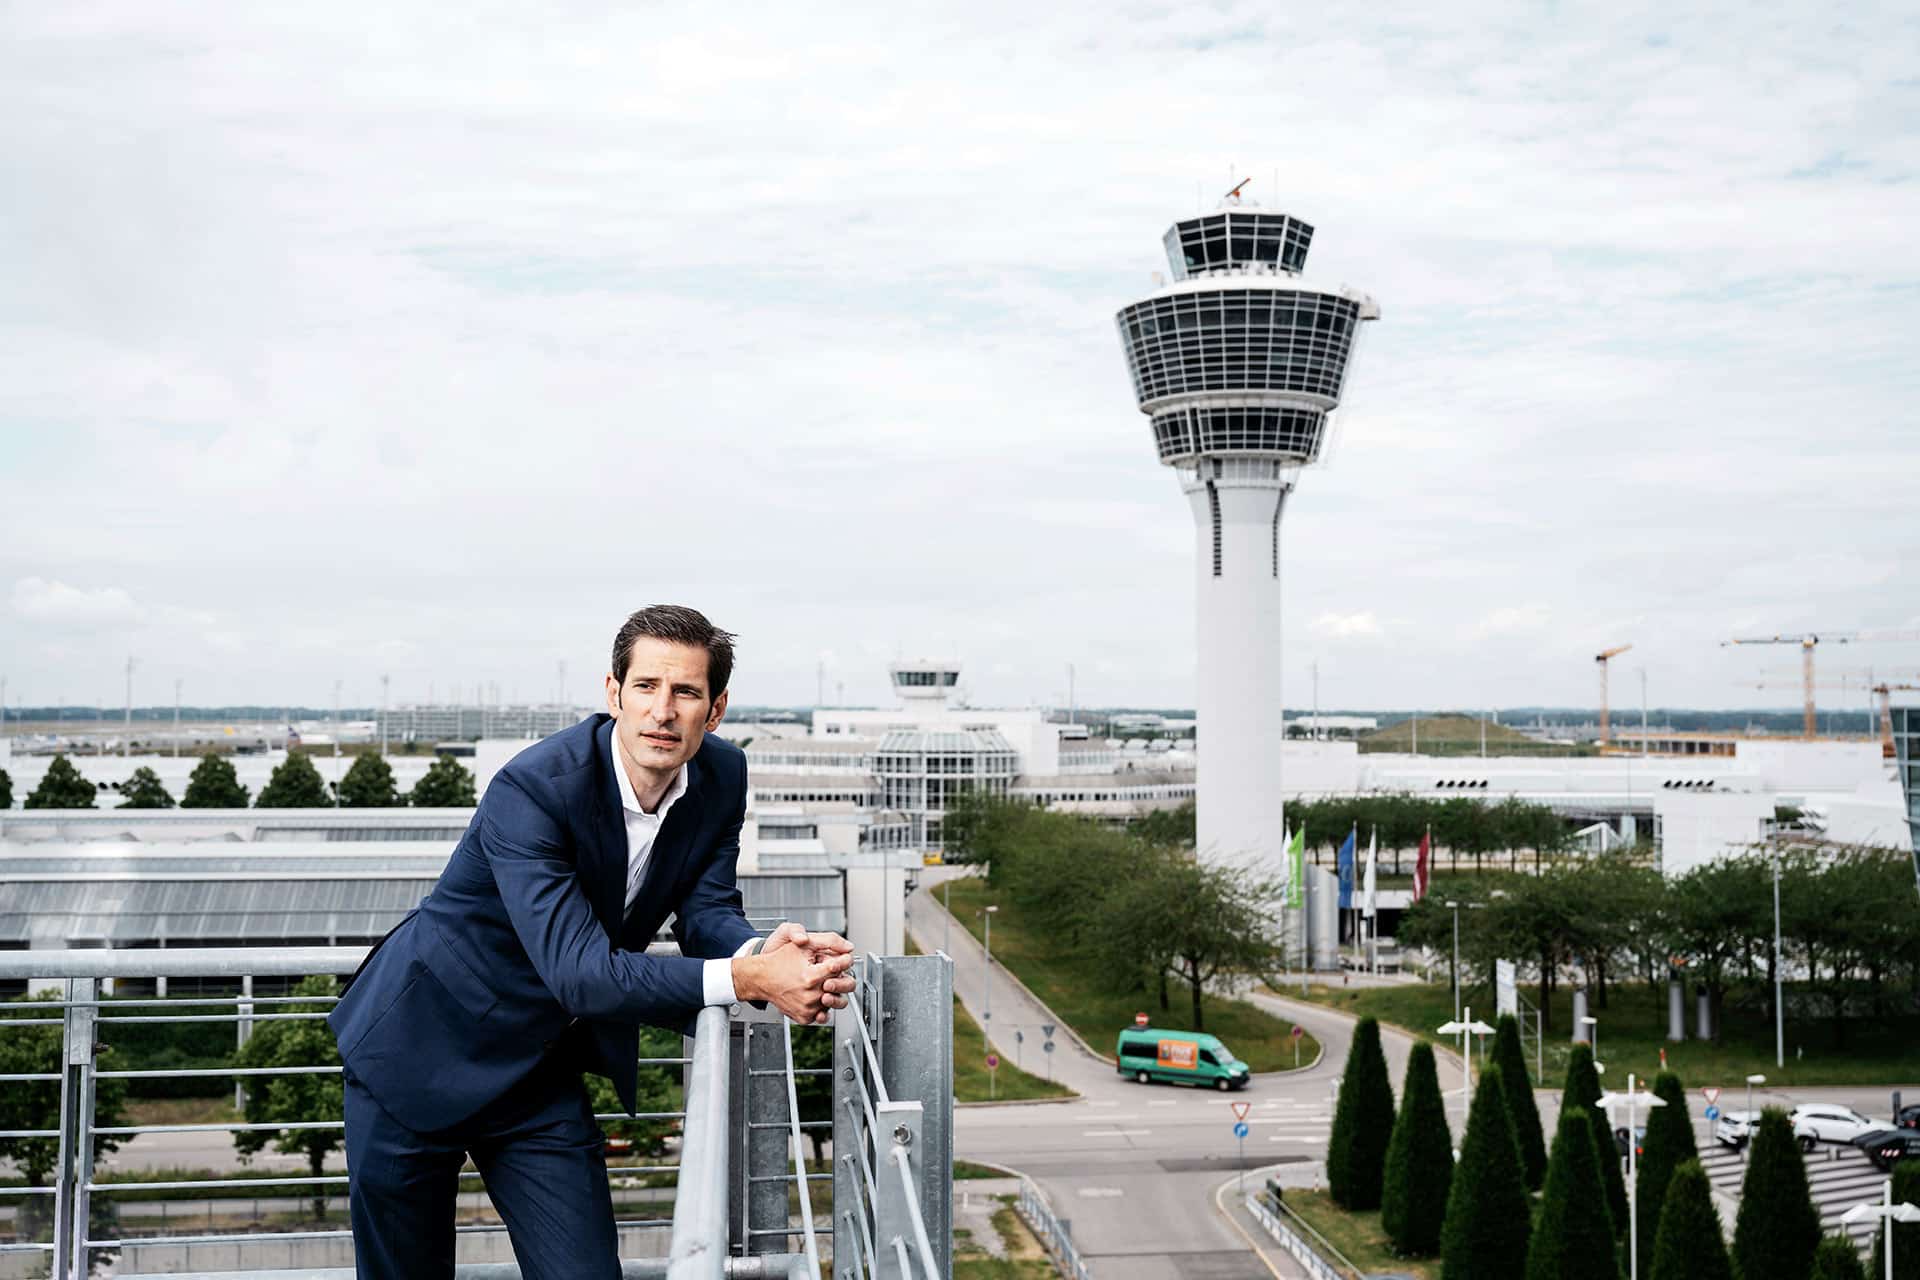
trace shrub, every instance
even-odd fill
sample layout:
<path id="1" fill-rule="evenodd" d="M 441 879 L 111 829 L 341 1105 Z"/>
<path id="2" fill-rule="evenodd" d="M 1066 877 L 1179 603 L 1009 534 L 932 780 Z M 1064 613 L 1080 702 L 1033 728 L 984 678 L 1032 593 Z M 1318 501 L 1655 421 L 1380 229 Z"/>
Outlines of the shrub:
<path id="1" fill-rule="evenodd" d="M 1519 1145 L 1526 1182 L 1530 1190 L 1540 1190 L 1547 1172 L 1547 1160 L 1542 1127 L 1521 1042 L 1517 1020 L 1510 1014 L 1499 1016 L 1492 1060 L 1500 1069 L 1505 1085 L 1516 1138 Z"/>
<path id="2" fill-rule="evenodd" d="M 1852 1242 L 1844 1236 L 1826 1236 L 1815 1250 L 1811 1280 L 1868 1280 L 1868 1275 Z M 1884 1275 L 1884 1263 L 1876 1253 L 1876 1276 Z"/>
<path id="3" fill-rule="evenodd" d="M 1650 1253 L 1650 1280 L 1732 1280 L 1731 1264 L 1722 1234 L 1722 1226 L 1705 1170 L 1697 1159 L 1689 1159 L 1675 1166 L 1665 1186 L 1664 1202 L 1658 1211 L 1656 1237 Z"/>
<path id="4" fill-rule="evenodd" d="M 1409 1055 L 1401 1101 L 1388 1146 L 1382 1193 L 1382 1225 L 1398 1253 L 1408 1256 L 1430 1256 L 1438 1251 L 1453 1168 L 1451 1138 L 1431 1044 L 1416 1041 Z"/>
<path id="5" fill-rule="evenodd" d="M 1604 1110 L 1597 1104 L 1602 1092 L 1589 1043 L 1582 1041 L 1573 1045 L 1561 1102 L 1561 1111 L 1575 1106 L 1587 1108 L 1592 1129 L 1596 1159 L 1599 1163 L 1611 1219 L 1617 1234 L 1624 1235 L 1627 1229 L 1629 1204 L 1619 1155 Z"/>
<path id="6" fill-rule="evenodd" d="M 1920 1224 L 1898 1224 L 1894 1226 L 1893 1266 L 1892 1273 L 1896 1280 L 1913 1280 L 1920 1275 Z M 1903 1162 L 1896 1165 L 1892 1177 L 1894 1202 L 1920 1205 L 1920 1165 Z M 1872 1276 L 1879 1277 L 1887 1274 L 1884 1250 L 1886 1239 L 1885 1224 L 1880 1222 L 1876 1227 L 1870 1271 Z"/>
<path id="7" fill-rule="evenodd" d="M 1336 1202 L 1349 1210 L 1364 1211 L 1380 1207 L 1385 1162 L 1394 1124 L 1394 1103 L 1376 1019 L 1365 1016 L 1356 1027 L 1338 1097 L 1329 1142 L 1327 1172 L 1329 1191 Z"/>
<path id="8" fill-rule="evenodd" d="M 1734 1266 L 1741 1280 L 1800 1280 L 1808 1274 L 1821 1234 L 1819 1216 L 1811 1200 L 1804 1164 L 1785 1112 L 1775 1107 L 1764 1110 L 1750 1145 L 1748 1166 L 1743 1183 L 1732 1250 Z"/>
<path id="9" fill-rule="evenodd" d="M 248 789 L 239 783 L 235 769 L 230 761 L 222 757 L 206 756 L 194 768 L 180 803 L 180 808 L 243 808 L 248 806 L 249 796 Z"/>
<path id="10" fill-rule="evenodd" d="M 1643 1152 L 1637 1160 L 1635 1202 L 1637 1206 L 1640 1269 L 1644 1274 L 1651 1267 L 1656 1236 L 1670 1178 L 1681 1163 L 1696 1157 L 1697 1153 L 1684 1090 L 1675 1072 L 1662 1071 L 1656 1076 L 1652 1092 L 1667 1105 L 1649 1108 Z"/>
<path id="11" fill-rule="evenodd" d="M 1473 1097 L 1459 1163 L 1451 1180 L 1442 1235 L 1442 1280 L 1509 1280 L 1523 1273 L 1527 1263 L 1531 1208 L 1498 1067 L 1487 1067 Z"/>
<path id="12" fill-rule="evenodd" d="M 1586 1108 L 1576 1107 L 1561 1112 L 1546 1177 L 1540 1216 L 1531 1237 L 1526 1266 L 1526 1280 L 1618 1280 L 1620 1272 L 1614 1228 L 1603 1194 L 1604 1186 L 1592 1145 L 1590 1120 Z"/>

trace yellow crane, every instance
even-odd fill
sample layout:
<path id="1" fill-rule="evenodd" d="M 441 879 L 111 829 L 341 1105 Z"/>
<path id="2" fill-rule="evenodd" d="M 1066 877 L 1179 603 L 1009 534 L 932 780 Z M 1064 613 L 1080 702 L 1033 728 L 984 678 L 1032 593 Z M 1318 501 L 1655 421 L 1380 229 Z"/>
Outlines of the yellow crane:
<path id="1" fill-rule="evenodd" d="M 1608 681 L 1609 661 L 1616 656 L 1633 648 L 1631 643 L 1606 649 L 1596 655 L 1595 660 L 1598 668 L 1600 697 L 1599 706 L 1599 746 L 1604 749 L 1610 741 Z"/>
<path id="2" fill-rule="evenodd" d="M 1857 693 L 1864 689 L 1873 697 L 1873 714 L 1881 740 L 1884 758 L 1892 759 L 1894 755 L 1890 707 L 1892 691 L 1920 691 L 1919 675 L 1897 675 L 1890 679 L 1874 680 L 1872 671 L 1856 671 L 1849 673 L 1853 678 L 1824 678 L 1814 681 L 1814 690 Z M 1737 682 L 1743 686 L 1759 689 L 1775 689 L 1783 687 L 1782 679 L 1764 676 L 1758 680 Z M 1795 677 L 1793 685 L 1804 688 L 1802 681 Z"/>
<path id="3" fill-rule="evenodd" d="M 1804 737 L 1810 739 L 1816 736 L 1814 649 L 1822 643 L 1905 642 L 1920 641 L 1920 631 L 1879 630 L 1875 631 L 1829 632 L 1740 637 L 1723 642 L 1723 646 L 1792 644 L 1800 646 L 1802 653 L 1802 679 L 1804 703 Z"/>

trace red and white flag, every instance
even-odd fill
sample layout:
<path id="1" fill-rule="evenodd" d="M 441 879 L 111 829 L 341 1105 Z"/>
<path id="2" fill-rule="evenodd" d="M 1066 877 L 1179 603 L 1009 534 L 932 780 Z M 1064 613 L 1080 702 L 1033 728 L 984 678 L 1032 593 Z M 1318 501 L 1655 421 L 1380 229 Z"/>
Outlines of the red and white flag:
<path id="1" fill-rule="evenodd" d="M 1423 834 L 1418 847 L 1414 877 L 1413 901 L 1418 902 L 1426 896 L 1429 888 L 1429 863 L 1431 838 L 1430 830 Z"/>

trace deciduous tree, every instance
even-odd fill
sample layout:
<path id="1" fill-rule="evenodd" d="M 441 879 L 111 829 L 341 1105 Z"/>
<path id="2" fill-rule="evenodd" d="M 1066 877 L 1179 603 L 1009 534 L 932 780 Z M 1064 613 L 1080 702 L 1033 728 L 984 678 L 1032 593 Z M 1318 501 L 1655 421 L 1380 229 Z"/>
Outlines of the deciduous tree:
<path id="1" fill-rule="evenodd" d="M 245 1116 L 247 1123 L 268 1124 L 341 1120 L 343 1116 L 343 1084 L 339 1074 L 305 1073 L 247 1078 Z M 334 1038 L 323 1019 L 259 1021 L 236 1056 L 237 1065 L 248 1068 L 317 1067 L 341 1065 Z M 325 1177 L 325 1157 L 343 1145 L 342 1129 L 248 1129 L 233 1133 L 235 1148 L 246 1158 L 271 1145 L 283 1153 L 307 1156 L 310 1177 Z M 296 996 L 326 997 L 338 994 L 335 978 L 325 976 L 304 978 L 293 991 Z M 332 1008 L 330 1001 L 276 1006 L 275 1013 L 326 1013 Z M 315 1220 L 324 1220 L 327 1194 L 320 1188 L 312 1201 Z"/>
<path id="2" fill-rule="evenodd" d="M 64 754 L 58 754 L 53 757 L 39 785 L 25 798 L 24 809 L 78 809 L 95 807 L 96 791 L 95 785 L 87 780 Z"/>
<path id="3" fill-rule="evenodd" d="M 1381 1201 L 1382 1225 L 1397 1252 L 1405 1256 L 1428 1257 L 1439 1250 L 1445 1208 L 1454 1167 L 1450 1134 L 1431 1044 L 1418 1040 L 1411 1049 L 1399 1108 L 1388 1147 Z"/>
<path id="4" fill-rule="evenodd" d="M 1798 1280 L 1808 1274 L 1821 1234 L 1819 1217 L 1811 1198 L 1805 1168 L 1786 1113 L 1775 1107 L 1763 1111 L 1751 1143 L 1736 1221 L 1732 1257 L 1736 1273 L 1743 1280 Z"/>
<path id="5" fill-rule="evenodd" d="M 239 782 L 233 764 L 224 757 L 208 756 L 200 761 L 193 770 L 180 804 L 181 808 L 245 808 L 249 802 L 249 790 Z"/>
<path id="6" fill-rule="evenodd" d="M 476 803 L 475 778 L 452 756 L 438 756 L 409 794 L 408 803 L 415 807 L 430 808 L 450 808 L 473 807 Z"/>
<path id="7" fill-rule="evenodd" d="M 273 770 L 268 782 L 262 789 L 255 803 L 257 808 L 286 808 L 331 807 L 332 800 L 316 768 L 306 755 L 294 751 Z"/>
<path id="8" fill-rule="evenodd" d="M 1524 1273 L 1527 1261 L 1532 1212 L 1498 1067 L 1487 1066 L 1475 1091 L 1459 1160 L 1450 1185 L 1442 1237 L 1442 1280 L 1509 1280 Z"/>
<path id="9" fill-rule="evenodd" d="M 1380 1207 L 1384 1169 L 1394 1122 L 1394 1102 L 1376 1018 L 1363 1017 L 1355 1028 L 1332 1122 L 1326 1166 L 1329 1190 L 1335 1201 L 1351 1211 L 1366 1211 Z"/>

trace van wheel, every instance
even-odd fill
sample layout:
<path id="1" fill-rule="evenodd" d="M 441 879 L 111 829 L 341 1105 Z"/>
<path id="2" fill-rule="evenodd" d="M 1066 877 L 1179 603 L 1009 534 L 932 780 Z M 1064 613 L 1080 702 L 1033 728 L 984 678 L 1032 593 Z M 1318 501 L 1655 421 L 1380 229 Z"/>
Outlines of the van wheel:
<path id="1" fill-rule="evenodd" d="M 1216 1088 L 1220 1091 L 1224 1092 L 1229 1090 L 1231 1086 L 1228 1079 L 1223 1077 L 1216 1080 Z"/>
<path id="2" fill-rule="evenodd" d="M 1150 1078 L 1148 1073 L 1144 1071 L 1139 1071 L 1136 1075 L 1136 1079 L 1138 1083 L 1143 1084 L 1149 1083 Z"/>

